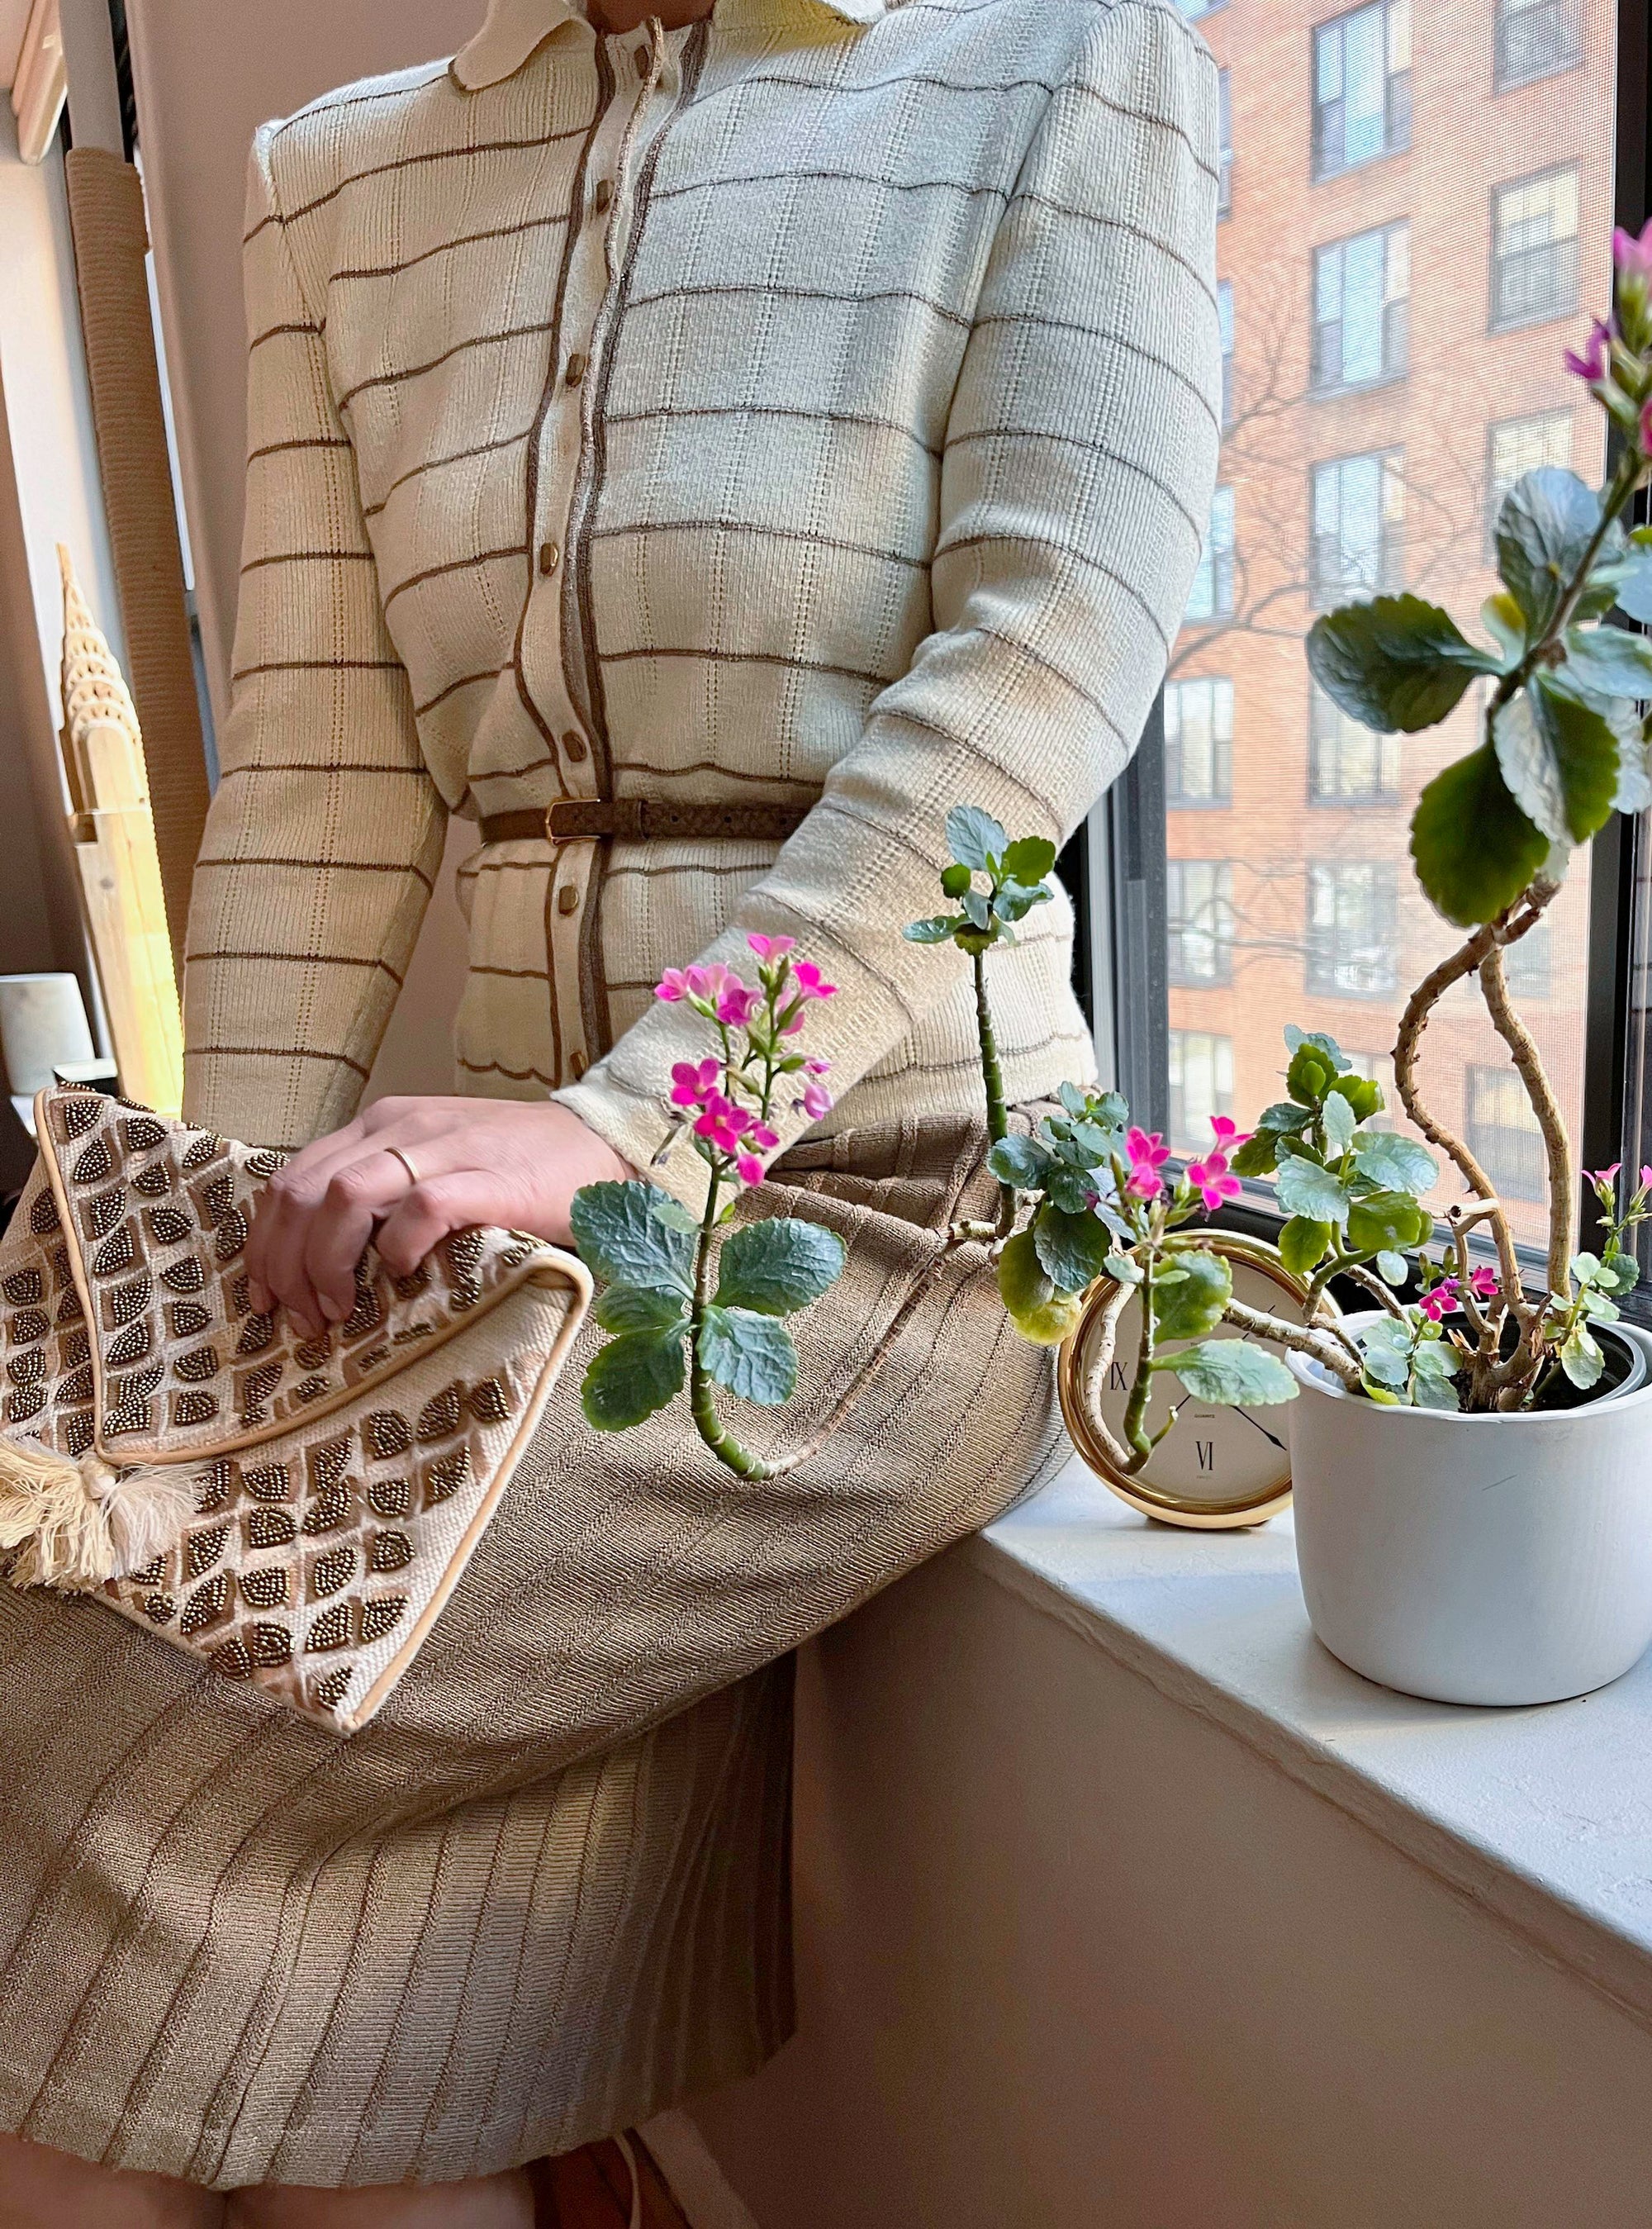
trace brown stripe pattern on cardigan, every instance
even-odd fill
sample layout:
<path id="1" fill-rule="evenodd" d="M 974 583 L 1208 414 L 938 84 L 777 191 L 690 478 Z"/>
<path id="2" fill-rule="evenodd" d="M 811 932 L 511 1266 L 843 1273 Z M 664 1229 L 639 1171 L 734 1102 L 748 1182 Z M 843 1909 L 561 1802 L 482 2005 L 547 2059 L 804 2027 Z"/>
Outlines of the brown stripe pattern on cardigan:
<path id="1" fill-rule="evenodd" d="M 757 1446 L 810 1429 L 849 1393 L 843 1428 L 802 1471 L 769 1487 L 743 1487 L 714 1465 L 673 1412 L 622 1440 L 595 1443 L 576 1407 L 589 1332 L 451 1601 L 385 1710 L 347 1743 L 190 1660 L 92 1601 L 0 1588 L 0 1785 L 6 1790 L 0 1885 L 0 2127 L 117 2167 L 158 2170 L 223 2187 L 266 2180 L 325 2185 L 456 2179 L 570 2148 L 754 2068 L 788 2032 L 789 1650 L 934 1549 L 989 1519 L 1051 1464 L 1056 1444 L 1047 1358 L 1010 1332 L 978 1247 L 929 1275 L 949 1217 L 990 1211 L 976 1125 L 932 1120 L 807 1142 L 778 1179 L 848 1243 L 842 1281 L 799 1322 L 804 1383 L 786 1420 L 748 1410 L 741 1427 Z M 887 1365 L 868 1379 L 865 1365 L 893 1326 Z"/>
<path id="2" fill-rule="evenodd" d="M 565 0 L 518 1 L 457 58 L 332 95 L 257 138 L 247 216 L 251 455 L 236 691 L 195 896 L 188 988 L 188 1108 L 226 1132 L 291 1145 L 348 1118 L 395 998 L 453 809 L 487 819 L 568 799 L 813 806 L 785 844 L 699 838 L 488 847 L 464 876 L 473 967 L 456 1031 L 461 1089 L 531 1096 L 553 1089 L 639 1166 L 663 1136 L 659 1097 L 694 1026 L 648 996 L 663 965 L 742 955 L 748 929 L 793 935 L 843 991 L 815 1029 L 836 1070 L 836 1126 L 973 1105 L 973 1005 L 961 956 L 904 945 L 900 924 L 933 909 L 946 807 L 978 800 L 1016 831 L 1065 837 L 1118 770 L 1138 736 L 1194 574 L 1217 447 L 1215 70 L 1172 0 L 720 0 L 713 20 L 663 36 L 598 37 Z M 1063 899 L 996 965 L 1001 1046 L 1012 1097 L 1088 1071 L 1088 1039 L 1069 992 L 1071 913 Z M 700 1165 L 686 1158 L 664 1179 L 692 1197 Z"/>

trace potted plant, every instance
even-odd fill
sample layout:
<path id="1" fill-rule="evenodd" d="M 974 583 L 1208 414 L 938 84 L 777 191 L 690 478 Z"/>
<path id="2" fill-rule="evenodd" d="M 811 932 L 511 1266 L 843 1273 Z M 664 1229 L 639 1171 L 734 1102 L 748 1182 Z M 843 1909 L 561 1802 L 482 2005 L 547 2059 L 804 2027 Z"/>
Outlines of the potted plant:
<path id="1" fill-rule="evenodd" d="M 1536 1047 L 1508 996 L 1504 957 L 1553 903 L 1573 847 L 1652 800 L 1642 702 L 1652 697 L 1652 645 L 1607 617 L 1652 623 L 1652 529 L 1625 524 L 1652 466 L 1652 225 L 1639 240 L 1617 235 L 1617 311 L 1567 362 L 1611 421 L 1616 460 L 1603 490 L 1550 467 L 1526 475 L 1504 500 L 1495 530 L 1502 587 L 1481 613 L 1489 644 L 1471 641 L 1443 609 L 1412 596 L 1380 597 L 1322 616 L 1307 640 L 1310 668 L 1334 700 L 1374 729 L 1418 731 L 1441 722 L 1476 682 L 1486 692 L 1481 742 L 1424 788 L 1412 823 L 1412 856 L 1423 891 L 1461 938 L 1407 1000 L 1393 1054 L 1399 1102 L 1426 1146 L 1380 1125 L 1385 1099 L 1325 1034 L 1286 1031 L 1285 1094 L 1246 1133 L 1218 1118 L 1208 1151 L 1176 1171 L 1162 1137 L 1133 1124 L 1119 1095 L 1068 1086 L 1035 1121 L 1013 1121 L 1003 1100 L 990 1012 L 989 956 L 1049 892 L 1053 845 L 1008 834 L 979 807 L 949 814 L 944 912 L 906 928 L 912 940 L 961 948 L 973 971 L 996 1219 L 954 1226 L 937 1248 L 981 1247 L 993 1258 L 1002 1302 L 1027 1337 L 1053 1346 L 1084 1330 L 1088 1419 L 1117 1474 L 1139 1475 L 1190 1400 L 1247 1408 L 1288 1403 L 1303 1589 L 1315 1630 L 1346 1663 L 1397 1688 L 1457 1701 L 1525 1704 L 1581 1693 L 1627 1670 L 1652 1639 L 1652 1340 L 1618 1315 L 1639 1275 L 1628 1240 L 1652 1212 L 1652 1169 L 1591 1175 L 1603 1234 L 1594 1252 L 1572 1249 L 1578 1180 L 1571 1142 Z M 818 1119 L 829 1108 L 819 1063 L 799 1048 L 810 1004 L 835 993 L 784 940 L 753 936 L 758 984 L 717 967 L 668 971 L 657 991 L 705 1018 L 714 1050 L 674 1071 L 672 1149 L 685 1138 L 709 1168 L 701 1217 L 644 1181 L 589 1187 L 575 1202 L 576 1241 L 606 1288 L 596 1314 L 612 1337 L 590 1365 L 583 1398 L 598 1429 L 626 1429 L 688 1388 L 694 1427 L 737 1476 L 766 1479 L 807 1459 L 833 1422 L 780 1455 L 753 1455 L 719 1414 L 719 1394 L 779 1407 L 795 1388 L 797 1355 L 784 1322 L 830 1286 L 843 1256 L 835 1233 L 796 1215 L 727 1229 L 733 1192 L 760 1183 L 781 1090 Z M 1546 1147 L 1550 1237 L 1542 1271 L 1528 1282 L 1505 1211 L 1483 1167 L 1422 1096 L 1418 1049 L 1439 999 L 1471 977 L 1530 1102 Z M 1243 1301 L 1208 1218 L 1251 1178 L 1271 1177 L 1284 1217 L 1277 1256 L 1303 1296 L 1294 1315 Z M 1439 1233 L 1428 1205 L 1444 1159 L 1464 1187 Z M 1126 1395 L 1115 1426 L 1101 1412 L 1100 1384 L 1117 1372 Z M 1334 1282 L 1369 1304 L 1345 1315 L 1331 1301 Z"/>

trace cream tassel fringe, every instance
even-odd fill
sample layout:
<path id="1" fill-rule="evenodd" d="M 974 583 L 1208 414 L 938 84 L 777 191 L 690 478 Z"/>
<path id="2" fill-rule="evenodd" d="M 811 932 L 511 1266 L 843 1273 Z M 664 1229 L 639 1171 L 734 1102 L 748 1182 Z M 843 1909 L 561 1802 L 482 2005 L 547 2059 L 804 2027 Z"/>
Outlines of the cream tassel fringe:
<path id="1" fill-rule="evenodd" d="M 193 1484 L 171 1466 L 138 1466 L 121 1472 L 90 1452 L 77 1462 L 35 1442 L 0 1437 L 0 1556 L 16 1551 L 9 1577 L 16 1588 L 46 1584 L 67 1591 L 96 1590 L 112 1579 L 143 1568 L 175 1543 L 195 1509 Z"/>

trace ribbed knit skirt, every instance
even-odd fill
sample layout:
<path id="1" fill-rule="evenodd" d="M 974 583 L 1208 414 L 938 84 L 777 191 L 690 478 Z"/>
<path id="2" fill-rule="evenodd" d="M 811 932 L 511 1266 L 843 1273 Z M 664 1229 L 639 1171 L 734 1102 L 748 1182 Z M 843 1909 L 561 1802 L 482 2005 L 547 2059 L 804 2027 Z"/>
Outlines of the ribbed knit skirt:
<path id="1" fill-rule="evenodd" d="M 978 1127 L 938 1118 L 852 1131 L 793 1151 L 756 1204 L 774 1213 L 789 1186 L 848 1242 L 846 1274 L 795 1326 L 804 1365 L 798 1398 L 778 1416 L 727 1403 L 727 1417 L 758 1451 L 777 1454 L 842 1404 L 839 1425 L 799 1470 L 765 1486 L 733 1480 L 694 1440 L 682 1402 L 627 1436 L 592 1435 L 577 1403 L 588 1332 L 458 1590 L 382 1712 L 347 1740 L 208 1670 L 92 1601 L 0 1589 L 0 2127 L 102 2162 L 227 2187 L 268 2181 L 324 2186 L 456 2180 L 566 2149 L 757 2066 L 789 2033 L 790 1650 L 935 1550 L 991 1518 L 1050 1468 L 1058 1448 L 1048 1357 L 1009 1329 L 980 1247 L 937 1256 L 949 1220 L 990 1211 Z"/>

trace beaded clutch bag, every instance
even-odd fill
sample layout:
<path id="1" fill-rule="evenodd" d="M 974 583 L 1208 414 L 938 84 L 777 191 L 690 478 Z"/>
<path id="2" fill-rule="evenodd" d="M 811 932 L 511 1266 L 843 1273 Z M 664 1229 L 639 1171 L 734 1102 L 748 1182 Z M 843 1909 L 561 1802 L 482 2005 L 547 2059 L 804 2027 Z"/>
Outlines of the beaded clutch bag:
<path id="1" fill-rule="evenodd" d="M 14 1584 L 72 1588 L 335 1731 L 353 1731 L 377 1710 L 433 1623 L 500 1500 L 577 1331 L 591 1292 L 584 1266 L 542 1242 L 496 1229 L 453 1233 L 408 1277 L 393 1279 L 370 1248 L 358 1268 L 354 1311 L 322 1337 L 307 1340 L 285 1315 L 254 1313 L 241 1265 L 250 1201 L 285 1156 L 250 1149 L 95 1093 L 62 1089 L 36 1101 L 39 1159 L 0 1246 L 0 1560 Z"/>

